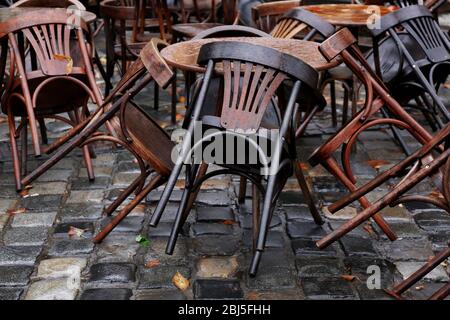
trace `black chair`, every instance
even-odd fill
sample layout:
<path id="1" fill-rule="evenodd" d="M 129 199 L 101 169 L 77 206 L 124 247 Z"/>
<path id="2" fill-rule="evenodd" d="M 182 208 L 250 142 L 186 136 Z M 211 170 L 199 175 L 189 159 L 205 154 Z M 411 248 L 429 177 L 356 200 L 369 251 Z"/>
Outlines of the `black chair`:
<path id="1" fill-rule="evenodd" d="M 371 30 L 374 37 L 374 47 L 371 59 L 377 72 L 389 86 L 392 94 L 399 102 L 406 103 L 413 99 L 417 100 L 419 109 L 423 112 L 429 121 L 431 127 L 436 130 L 442 128 L 444 123 L 450 121 L 450 114 L 442 100 L 438 95 L 438 91 L 450 72 L 450 41 L 448 36 L 443 33 L 433 15 L 426 7 L 413 5 L 405 7 L 382 17 L 380 21 L 380 28 Z"/>
<path id="2" fill-rule="evenodd" d="M 250 275 L 255 275 L 264 249 L 268 228 L 278 197 L 284 186 L 287 179 L 295 172 L 299 180 L 303 183 L 305 197 L 311 197 L 302 172 L 298 166 L 295 147 L 296 115 L 299 111 L 299 105 L 310 110 L 317 105 L 323 108 L 326 104 L 322 95 L 317 91 L 318 73 L 308 65 L 297 59 L 273 49 L 242 42 L 224 41 L 204 45 L 200 50 L 198 64 L 206 66 L 206 72 L 194 105 L 188 129 L 188 138 L 184 139 L 178 159 L 149 224 L 155 228 L 160 219 L 183 166 L 186 167 L 186 183 L 179 208 L 166 251 L 169 255 L 173 252 L 178 234 L 189 212 L 184 209 L 192 204 L 203 181 L 214 176 L 224 174 L 233 174 L 245 177 L 253 183 L 254 256 L 251 264 Z M 241 164 L 236 164 L 235 157 L 228 163 L 215 163 L 223 168 L 207 173 L 208 162 L 198 163 L 185 162 L 192 150 L 199 146 L 204 150 L 210 144 L 193 141 L 192 134 L 198 121 L 202 121 L 202 129 L 216 129 L 215 133 L 202 140 L 205 142 L 213 136 L 230 135 L 243 140 L 246 146 L 245 161 Z M 216 67 L 221 68 L 222 85 L 216 94 L 218 107 L 216 115 L 202 115 L 205 99 Z M 255 152 L 259 150 L 260 144 L 263 139 L 276 141 L 275 146 L 271 151 L 272 161 L 264 161 L 267 154 L 259 152 L 260 160 L 255 163 L 249 162 L 249 150 L 253 146 Z M 293 83 L 286 108 L 280 108 L 274 103 L 275 113 L 267 117 L 271 100 L 277 96 L 277 91 L 286 89 L 286 81 Z M 310 211 L 317 223 L 323 223 L 321 218 L 315 207 Z M 259 192 L 264 193 L 262 215 L 259 211 Z M 275 137 L 264 135 L 271 129 L 279 129 L 279 135 Z M 259 140 L 255 140 L 242 133 L 251 131 Z M 266 186 L 261 181 L 267 181 Z"/>

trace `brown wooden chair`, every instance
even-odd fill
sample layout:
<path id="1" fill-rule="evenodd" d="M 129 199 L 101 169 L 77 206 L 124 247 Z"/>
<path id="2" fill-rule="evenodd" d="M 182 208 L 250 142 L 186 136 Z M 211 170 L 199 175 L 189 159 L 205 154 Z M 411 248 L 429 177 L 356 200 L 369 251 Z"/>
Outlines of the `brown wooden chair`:
<path id="1" fill-rule="evenodd" d="M 252 7 L 252 18 L 253 22 L 257 28 L 267 33 L 271 33 L 273 29 L 276 25 L 279 18 L 292 9 L 296 8 L 301 6 L 302 0 L 289 0 L 287 1 L 278 1 L 263 3 Z"/>
<path id="2" fill-rule="evenodd" d="M 171 29 L 172 38 L 170 42 L 174 43 L 183 40 L 188 40 L 194 37 L 198 34 L 208 29 L 223 25 L 237 24 L 239 21 L 239 14 L 237 10 L 237 0 L 221 0 L 220 2 L 216 0 L 208 0 L 203 2 L 210 2 L 208 15 L 201 14 L 201 10 L 198 4 L 196 6 L 197 0 L 193 0 L 195 13 L 190 15 L 196 17 L 197 22 L 190 22 L 189 17 L 181 23 L 172 24 Z M 221 6 L 223 12 L 223 16 L 220 22 L 217 14 L 218 4 Z M 185 6 L 185 0 L 181 0 L 182 6 Z"/>
<path id="3" fill-rule="evenodd" d="M 67 8 L 71 7 L 81 11 L 86 11 L 86 7 L 80 1 L 76 0 L 21 0 L 15 3 L 10 7 L 33 7 L 56 8 Z M 89 43 L 90 49 L 92 52 L 92 57 L 93 61 L 105 82 L 105 85 L 110 88 L 111 86 L 105 70 L 101 62 L 98 52 L 96 48 L 94 39 L 100 31 L 103 26 L 103 23 L 100 23 L 94 31 L 89 24 L 88 27 L 90 28 L 91 36 L 92 41 Z"/>
<path id="4" fill-rule="evenodd" d="M 356 40 L 348 29 L 343 28 L 321 44 L 320 48 L 322 53 L 328 60 L 340 56 L 345 63 L 359 79 L 364 87 L 366 94 L 364 106 L 350 121 L 311 155 L 309 162 L 313 165 L 320 164 L 333 174 L 347 188 L 351 191 L 356 190 L 356 179 L 353 173 L 350 161 L 351 151 L 361 131 L 381 125 L 391 125 L 406 130 L 420 143 L 424 144 L 432 139 L 430 133 L 414 120 L 410 114 L 390 95 L 387 88 L 370 67 L 356 44 Z M 396 239 L 395 234 L 380 215 L 374 215 L 375 220 L 391 241 Z M 332 155 L 342 146 L 342 169 Z M 364 208 L 370 207 L 370 203 L 364 196 L 358 199 Z M 384 110 L 393 116 L 389 118 L 374 118 Z"/>
<path id="5" fill-rule="evenodd" d="M 179 232 L 189 213 L 189 209 L 195 199 L 202 182 L 211 177 L 223 174 L 232 174 L 245 177 L 253 183 L 254 254 L 249 273 L 255 276 L 264 248 L 269 225 L 278 198 L 288 178 L 295 172 L 301 183 L 305 198 L 311 199 L 308 187 L 298 166 L 295 148 L 292 144 L 295 140 L 296 124 L 293 120 L 299 109 L 299 104 L 303 108 L 316 106 L 325 107 L 325 100 L 316 89 L 318 77 L 317 72 L 308 65 L 297 59 L 268 47 L 254 45 L 249 43 L 226 41 L 219 41 L 203 45 L 200 51 L 198 60 L 199 64 L 207 66 L 200 90 L 193 106 L 191 120 L 188 127 L 188 139 L 184 139 L 179 156 L 150 222 L 150 226 L 157 226 L 171 193 L 183 167 L 186 168 L 186 183 L 177 215 L 166 250 L 167 254 L 172 254 Z M 202 141 L 193 141 L 193 130 L 200 120 L 203 129 L 216 128 L 213 135 L 202 140 L 206 143 L 213 136 L 230 134 L 244 140 L 248 148 L 255 152 L 259 149 L 250 143 L 252 139 L 241 133 L 250 130 L 263 139 L 265 130 L 279 129 L 276 146 L 271 152 L 271 161 L 235 163 L 233 158 L 229 163 L 215 163 L 223 168 L 206 173 L 208 166 L 207 159 L 201 163 L 190 163 L 190 155 L 197 147 L 204 148 Z M 215 76 L 214 70 L 219 64 L 224 73 L 216 75 L 224 81 L 219 92 L 217 115 L 204 114 L 205 102 L 211 82 Z M 294 84 L 289 96 L 289 101 L 284 108 L 274 106 L 279 111 L 274 113 L 268 112 L 271 101 L 286 80 L 292 80 Z M 311 200 L 310 205 L 311 213 L 317 223 L 323 223 L 320 215 Z M 265 195 L 261 215 L 259 211 L 259 192 Z M 268 155 L 258 152 L 261 160 Z M 301 97 L 302 101 L 297 105 L 297 97 Z M 263 186 L 262 180 L 267 180 L 267 185 Z M 263 167 L 269 170 L 262 174 Z M 243 78 L 242 86 L 238 85 Z"/>
<path id="6" fill-rule="evenodd" d="M 31 12 L 11 20 L 7 30 L 2 30 L 0 37 L 7 37 L 10 45 L 10 60 L 9 77 L 6 82 L 1 104 L 3 112 L 8 115 L 11 145 L 14 167 L 14 172 L 17 190 L 21 190 L 24 185 L 23 178 L 27 173 L 26 159 L 27 155 L 27 134 L 29 125 L 35 157 L 45 153 L 50 153 L 62 145 L 60 138 L 46 148 L 42 146 L 39 139 L 37 122 L 43 123 L 43 118 L 51 118 L 62 121 L 74 126 L 90 115 L 87 105 L 89 99 L 99 106 L 102 104 L 102 97 L 96 84 L 91 64 L 92 60 L 87 46 L 89 34 L 89 29 L 81 18 L 79 28 L 75 28 L 70 24 L 71 14 L 65 11 L 49 9 L 44 17 L 41 10 L 38 14 Z M 84 147 L 83 152 L 89 178 L 94 180 L 94 175 L 88 148 Z M 20 137 L 22 141 L 22 145 L 20 155 L 16 140 Z M 21 117 L 21 122 L 17 128 L 15 124 L 15 117 Z M 41 130 L 41 138 L 45 140 L 45 131 Z M 69 119 L 60 115 L 68 112 Z M 0 76 L 4 79 L 5 73 Z"/>

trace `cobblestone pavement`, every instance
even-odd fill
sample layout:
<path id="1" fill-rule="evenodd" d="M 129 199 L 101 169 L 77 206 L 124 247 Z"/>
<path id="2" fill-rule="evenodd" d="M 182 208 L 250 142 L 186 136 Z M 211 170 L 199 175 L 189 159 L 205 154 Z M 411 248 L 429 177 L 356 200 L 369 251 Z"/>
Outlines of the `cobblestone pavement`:
<path id="1" fill-rule="evenodd" d="M 446 245 L 450 230 L 450 215 L 421 203 L 385 209 L 382 214 L 401 238 L 392 243 L 373 225 L 360 227 L 327 249 L 320 252 L 313 242 L 355 214 L 359 208 L 349 207 L 334 215 L 327 214 L 326 205 L 345 195 L 345 189 L 321 167 L 311 168 L 305 163 L 305 169 L 326 221 L 322 227 L 313 223 L 295 180 L 290 180 L 281 196 L 271 225 L 266 250 L 256 278 L 248 278 L 247 269 L 251 255 L 251 198 L 239 206 L 236 195 L 239 180 L 235 177 L 219 177 L 205 183 L 172 256 L 165 255 L 164 250 L 180 194 L 179 190 L 175 192 L 158 229 L 149 228 L 147 222 L 161 191 L 156 189 L 101 245 L 93 245 L 91 238 L 102 222 L 102 210 L 138 173 L 136 164 L 128 153 L 101 144 L 96 147 L 97 157 L 94 161 L 96 180 L 90 183 L 87 179 L 79 151 L 74 152 L 50 170 L 20 196 L 14 190 L 6 123 L 0 123 L 0 299 L 206 299 L 210 298 L 267 299 L 390 299 L 382 290 L 369 290 L 366 284 L 368 265 L 378 265 L 381 270 L 381 287 L 386 288 L 413 272 L 431 256 Z M 354 156 L 354 169 L 360 181 L 366 181 L 377 173 L 369 164 L 368 160 L 381 160 L 384 167 L 404 157 L 386 129 L 364 133 Z M 333 132 L 329 113 L 325 111 L 317 117 L 309 127 L 306 136 L 297 144 L 302 161 Z M 450 279 L 444 263 L 406 294 L 411 298 L 424 298 Z M 169 96 L 163 92 L 160 111 L 152 110 L 151 88 L 137 99 L 163 125 L 167 126 Z M 177 271 L 190 280 L 190 287 L 182 292 L 172 284 L 172 277 Z M 52 121 L 48 126 L 50 137 L 55 137 L 68 128 Z M 420 192 L 429 193 L 432 188 L 428 183 L 415 188 Z M 372 193 L 373 199 L 387 190 L 386 185 Z M 140 244 L 135 241 L 139 234 L 150 240 Z M 78 229 L 84 230 L 81 235 L 68 236 Z M 39 160 L 30 158 L 30 168 Z"/>

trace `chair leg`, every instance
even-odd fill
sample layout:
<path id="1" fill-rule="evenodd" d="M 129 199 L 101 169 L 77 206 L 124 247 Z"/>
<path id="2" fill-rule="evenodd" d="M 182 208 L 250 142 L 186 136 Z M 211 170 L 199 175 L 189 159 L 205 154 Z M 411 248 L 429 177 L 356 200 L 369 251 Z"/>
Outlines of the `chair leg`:
<path id="1" fill-rule="evenodd" d="M 20 133 L 21 141 L 21 154 L 20 158 L 21 168 L 21 176 L 26 176 L 27 174 L 27 168 L 28 148 L 28 130 L 26 118 L 23 118 L 22 121 L 23 126 Z"/>
<path id="2" fill-rule="evenodd" d="M 343 101 L 342 118 L 342 126 L 343 126 L 347 123 L 348 117 L 348 111 L 349 103 L 350 91 L 351 91 L 349 86 L 345 83 L 343 83 L 344 93 Z"/>
<path id="3" fill-rule="evenodd" d="M 158 174 L 147 184 L 139 194 L 116 215 L 110 223 L 106 226 L 94 237 L 93 242 L 95 243 L 99 243 L 119 224 L 149 193 L 164 183 L 165 179 L 160 175 Z"/>
<path id="4" fill-rule="evenodd" d="M 256 249 L 254 253 L 249 272 L 250 276 L 255 276 L 260 262 L 265 245 L 267 235 L 271 218 L 271 211 L 273 210 L 274 204 L 273 198 L 274 198 L 277 179 L 280 176 L 277 174 L 269 175 L 266 192 L 264 198 L 263 209 L 259 226 L 259 230 L 257 239 L 256 244 Z"/>
<path id="5" fill-rule="evenodd" d="M 39 118 L 38 121 L 40 129 L 42 144 L 48 145 L 48 142 L 47 130 L 44 118 Z"/>
<path id="6" fill-rule="evenodd" d="M 209 165 L 203 162 L 200 167 L 194 166 L 191 173 L 191 182 L 195 177 L 195 182 L 185 186 L 177 213 L 175 221 L 173 226 L 171 232 L 168 243 L 166 249 L 166 254 L 172 255 L 178 238 L 179 233 L 187 218 L 192 208 L 194 202 L 200 190 L 200 186 L 197 186 L 196 190 L 192 190 L 193 187 L 197 185 L 197 183 L 206 173 L 208 166 Z"/>
<path id="7" fill-rule="evenodd" d="M 347 177 L 342 171 L 339 167 L 335 160 L 331 158 L 327 158 L 322 164 L 326 169 L 336 177 L 339 181 L 343 183 L 346 188 L 351 192 L 354 192 L 357 188 Z M 393 241 L 397 239 L 396 235 L 389 225 L 383 218 L 381 215 L 377 214 L 372 217 L 378 225 L 383 231 L 390 240 Z M 367 208 L 371 205 L 369 201 L 363 196 L 359 201 L 363 208 Z"/>
<path id="8" fill-rule="evenodd" d="M 331 81 L 330 84 L 330 92 L 331 104 L 332 122 L 333 127 L 336 127 L 337 125 L 337 117 L 336 102 L 336 98 L 335 81 Z"/>
<path id="9" fill-rule="evenodd" d="M 8 116 L 9 134 L 13 164 L 14 176 L 15 177 L 16 191 L 18 191 L 22 190 L 22 184 L 20 159 L 17 142 L 14 117 L 10 111 L 8 114 Z"/>
<path id="10" fill-rule="evenodd" d="M 157 82 L 155 80 L 154 85 L 154 110 L 159 110 L 159 87 Z"/>
<path id="11" fill-rule="evenodd" d="M 324 222 L 320 215 L 319 211 L 318 211 L 310 190 L 310 189 L 307 183 L 304 175 L 300 166 L 300 163 L 297 161 L 294 165 L 294 171 L 300 187 L 304 196 L 306 202 L 310 210 L 310 212 L 316 224 L 320 225 L 324 224 Z"/>
<path id="12" fill-rule="evenodd" d="M 247 179 L 244 177 L 240 177 L 239 189 L 238 202 L 241 204 L 245 202 L 246 191 L 247 183 Z"/>
<path id="13" fill-rule="evenodd" d="M 88 177 L 89 181 L 93 181 L 95 180 L 95 176 L 91 157 L 90 147 L 90 145 L 83 146 L 82 151 L 83 156 L 86 167 Z M 79 115 L 77 111 L 72 111 L 74 112 L 69 112 L 69 116 L 73 119 L 71 120 L 74 121 L 75 125 L 81 123 Z"/>
<path id="14" fill-rule="evenodd" d="M 260 218 L 260 192 L 255 184 L 252 184 L 252 229 L 253 247 L 253 251 L 254 255 L 256 253 L 257 245 L 257 240 L 259 232 Z"/>
<path id="15" fill-rule="evenodd" d="M 111 216 L 114 211 L 134 192 L 144 178 L 144 181 L 148 176 L 151 172 L 149 171 L 142 175 L 137 178 L 119 195 L 116 200 L 112 201 L 114 202 L 104 210 L 104 212 L 107 216 Z"/>
<path id="16" fill-rule="evenodd" d="M 113 87 L 110 81 L 110 79 L 102 64 L 97 50 L 95 48 L 94 53 L 94 62 L 98 69 L 102 77 L 105 82 L 105 93 L 107 89 L 108 91 L 109 94 L 109 90 Z"/>

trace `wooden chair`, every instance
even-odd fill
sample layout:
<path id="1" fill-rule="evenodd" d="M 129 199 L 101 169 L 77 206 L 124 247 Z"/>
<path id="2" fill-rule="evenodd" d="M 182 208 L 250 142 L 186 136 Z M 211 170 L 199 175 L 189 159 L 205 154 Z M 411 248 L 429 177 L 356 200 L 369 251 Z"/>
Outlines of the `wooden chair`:
<path id="1" fill-rule="evenodd" d="M 449 248 L 442 251 L 437 254 L 432 258 L 423 266 L 406 279 L 397 285 L 393 288 L 389 290 L 385 290 L 388 294 L 399 300 L 403 300 L 402 294 L 410 288 L 421 279 L 446 260 L 450 257 L 450 241 L 448 242 Z M 450 283 L 445 284 L 439 289 L 429 297 L 429 300 L 442 300 L 450 295 Z"/>
<path id="2" fill-rule="evenodd" d="M 375 66 L 378 74 L 383 76 L 380 59 L 383 55 L 383 48 L 382 44 L 386 44 L 388 40 L 398 49 L 400 61 L 397 67 L 401 76 L 394 79 L 390 86 L 393 95 L 406 102 L 415 98 L 420 104 L 421 109 L 434 129 L 443 128 L 443 123 L 450 122 L 450 113 L 438 95 L 437 90 L 445 81 L 450 71 L 450 41 L 447 35 L 443 33 L 433 15 L 425 6 L 406 6 L 381 18 L 380 27 L 371 31 L 374 37 L 374 56 Z M 390 46 L 384 46 L 384 50 L 388 50 Z"/>
<path id="3" fill-rule="evenodd" d="M 172 44 L 181 40 L 189 40 L 205 30 L 222 25 L 226 25 L 237 24 L 239 20 L 239 14 L 237 10 L 237 0 L 222 0 L 220 3 L 223 10 L 223 18 L 220 22 L 217 15 L 218 6 L 217 5 L 218 1 L 214 0 L 208 0 L 211 2 L 210 7 L 210 11 L 203 19 L 199 8 L 196 4 L 198 0 L 194 0 L 195 14 L 194 14 L 197 19 L 197 22 L 189 22 L 189 18 L 182 23 L 172 24 L 171 28 L 172 38 Z M 181 0 L 182 5 L 186 0 Z"/>
<path id="4" fill-rule="evenodd" d="M 32 143 L 35 156 L 39 156 L 43 153 L 50 153 L 61 146 L 64 141 L 64 136 L 47 147 L 42 146 L 39 139 L 37 122 L 43 123 L 43 118 L 52 118 L 76 126 L 90 114 L 87 105 L 89 99 L 99 106 L 102 104 L 102 97 L 96 84 L 92 68 L 92 62 L 87 45 L 89 34 L 89 28 L 81 18 L 79 28 L 74 28 L 70 23 L 70 13 L 49 9 L 44 17 L 31 12 L 10 21 L 8 30 L 3 30 L 1 36 L 8 37 L 10 48 L 10 59 L 9 78 L 6 82 L 1 104 L 3 112 L 8 116 L 9 129 L 16 184 L 16 190 L 23 189 L 27 168 L 26 164 L 28 125 L 31 133 Z M 94 174 L 89 151 L 86 146 L 83 151 L 89 178 L 94 180 Z M 22 138 L 22 145 L 20 155 L 16 139 Z M 41 139 L 46 140 L 46 133 L 41 125 Z M 15 124 L 15 117 L 21 117 L 21 122 L 17 128 Z M 69 118 L 61 117 L 62 113 L 69 113 Z M 3 80 L 6 74 L 1 74 Z"/>
<path id="5" fill-rule="evenodd" d="M 296 8 L 301 6 L 302 0 L 289 0 L 287 1 L 279 1 L 263 3 L 257 5 L 252 8 L 252 19 L 255 26 L 259 29 L 267 33 L 271 32 L 277 23 L 279 18 L 292 9 Z"/>
<path id="6" fill-rule="evenodd" d="M 348 29 L 344 28 L 322 43 L 320 47 L 322 53 L 329 61 L 339 55 L 345 63 L 359 79 L 364 87 L 366 94 L 364 106 L 349 122 L 312 154 L 309 161 L 313 165 L 321 164 L 331 173 L 347 188 L 352 192 L 356 189 L 356 179 L 353 173 L 350 162 L 351 150 L 356 142 L 360 132 L 381 125 L 391 125 L 406 130 L 420 143 L 424 144 L 433 139 L 430 133 L 414 120 L 410 114 L 390 95 L 388 90 L 367 62 L 356 44 L 356 40 Z M 375 221 L 391 240 L 396 240 L 396 235 L 380 215 L 374 215 Z M 333 157 L 334 153 L 342 146 L 342 169 Z M 364 208 L 370 207 L 370 202 L 364 197 L 360 197 L 359 201 Z M 392 116 L 385 118 L 372 118 L 380 114 L 384 111 Z"/>
<path id="7" fill-rule="evenodd" d="M 198 63 L 207 67 L 204 78 L 192 111 L 191 121 L 188 127 L 188 135 L 191 139 L 184 139 L 179 156 L 150 222 L 151 227 L 157 225 L 181 171 L 182 167 L 186 167 L 186 183 L 177 215 L 166 250 L 167 254 L 172 254 L 179 232 L 189 213 L 186 209 L 192 205 L 203 181 L 214 176 L 224 174 L 235 174 L 246 178 L 253 182 L 254 255 L 250 270 L 250 275 L 255 275 L 264 249 L 268 229 L 278 196 L 282 190 L 286 181 L 294 171 L 304 187 L 303 191 L 306 198 L 311 198 L 308 187 L 298 166 L 295 147 L 287 141 L 295 141 L 296 124 L 293 120 L 299 109 L 296 98 L 301 97 L 314 104 L 324 108 L 325 100 L 316 89 L 318 75 L 316 71 L 301 61 L 271 48 L 245 43 L 229 41 L 220 41 L 207 44 L 200 49 Z M 279 135 L 275 138 L 276 146 L 271 152 L 273 161 L 267 163 L 263 160 L 253 164 L 248 161 L 242 164 L 235 164 L 234 159 L 229 163 L 224 164 L 216 163 L 223 168 L 206 174 L 208 162 L 190 163 L 190 155 L 203 141 L 192 141 L 192 133 L 199 120 L 203 128 L 215 128 L 214 134 L 202 140 L 207 141 L 213 136 L 231 135 L 243 140 L 249 148 L 253 145 L 243 132 L 252 132 L 261 138 L 270 129 L 279 129 Z M 217 103 L 220 107 L 217 115 L 203 114 L 205 102 L 215 69 L 219 64 L 223 66 L 223 82 Z M 264 121 L 271 102 L 286 79 L 294 82 L 288 105 L 283 110 L 274 105 L 277 111 Z M 317 223 L 322 223 L 321 216 L 312 204 L 311 213 Z M 264 195 L 262 214 L 259 211 L 259 191 Z M 266 187 L 260 182 L 267 179 Z M 255 153 L 259 148 L 253 144 Z M 263 167 L 269 170 L 262 174 Z M 239 84 L 242 76 L 244 85 Z M 263 152 L 260 156 L 265 160 Z M 306 103 L 301 104 L 306 107 Z"/>
<path id="8" fill-rule="evenodd" d="M 78 10 L 82 11 L 86 11 L 86 8 L 83 3 L 77 0 L 21 0 L 15 3 L 10 7 L 34 7 L 57 8 L 67 8 L 72 7 Z M 93 61 L 105 82 L 105 85 L 110 88 L 111 86 L 105 70 L 101 62 L 97 49 L 96 50 L 94 39 L 102 28 L 103 23 L 96 26 L 96 30 L 92 30 L 90 25 L 87 26 L 90 28 L 91 36 L 92 41 L 89 43 L 90 49 L 92 52 L 92 57 Z"/>

